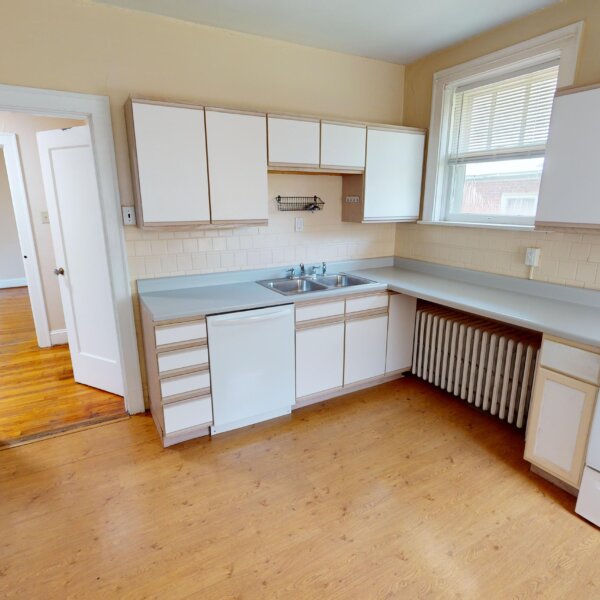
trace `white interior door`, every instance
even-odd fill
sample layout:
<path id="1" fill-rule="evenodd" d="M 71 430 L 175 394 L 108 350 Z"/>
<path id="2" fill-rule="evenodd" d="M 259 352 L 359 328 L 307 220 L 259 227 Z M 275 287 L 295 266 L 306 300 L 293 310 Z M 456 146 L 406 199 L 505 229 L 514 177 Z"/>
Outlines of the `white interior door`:
<path id="1" fill-rule="evenodd" d="M 41 132 L 37 135 L 44 187 L 47 203 L 61 294 L 75 381 L 121 395 L 124 391 L 115 309 L 109 274 L 106 240 L 104 235 L 97 178 L 89 127 L 83 126 L 69 129 Z"/>

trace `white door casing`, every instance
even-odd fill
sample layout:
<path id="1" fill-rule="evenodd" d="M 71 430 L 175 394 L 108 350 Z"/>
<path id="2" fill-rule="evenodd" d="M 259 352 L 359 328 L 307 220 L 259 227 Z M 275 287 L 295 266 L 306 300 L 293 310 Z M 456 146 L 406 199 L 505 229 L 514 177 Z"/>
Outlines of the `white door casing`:
<path id="1" fill-rule="evenodd" d="M 64 130 L 54 130 L 37 133 L 44 188 L 47 202 L 57 268 L 65 271 L 58 276 L 75 381 L 120 395 L 124 394 L 123 378 L 116 317 L 107 258 L 106 242 L 103 233 L 97 178 L 89 127 L 85 125 Z"/>

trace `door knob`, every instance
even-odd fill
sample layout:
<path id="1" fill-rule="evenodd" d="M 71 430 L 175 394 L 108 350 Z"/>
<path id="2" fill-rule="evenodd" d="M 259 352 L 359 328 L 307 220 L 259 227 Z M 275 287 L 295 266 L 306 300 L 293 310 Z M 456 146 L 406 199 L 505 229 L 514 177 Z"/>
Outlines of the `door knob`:
<path id="1" fill-rule="evenodd" d="M 64 268 L 60 267 L 61 268 L 55 268 L 54 270 L 54 274 L 58 276 L 60 275 L 64 275 L 65 271 L 64 272 Z"/>

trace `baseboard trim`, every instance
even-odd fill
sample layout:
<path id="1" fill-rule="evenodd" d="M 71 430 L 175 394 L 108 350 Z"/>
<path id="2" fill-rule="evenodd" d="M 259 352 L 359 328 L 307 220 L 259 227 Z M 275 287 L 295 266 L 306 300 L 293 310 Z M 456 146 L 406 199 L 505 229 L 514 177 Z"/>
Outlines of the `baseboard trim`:
<path id="1" fill-rule="evenodd" d="M 25 277 L 21 278 L 5 279 L 0 279 L 0 289 L 12 288 L 21 287 L 27 287 L 27 281 Z"/>
<path id="2" fill-rule="evenodd" d="M 63 345 L 68 343 L 67 333 L 67 329 L 62 329 L 58 330 L 50 330 L 50 336 L 51 344 L 52 346 L 59 345 Z"/>

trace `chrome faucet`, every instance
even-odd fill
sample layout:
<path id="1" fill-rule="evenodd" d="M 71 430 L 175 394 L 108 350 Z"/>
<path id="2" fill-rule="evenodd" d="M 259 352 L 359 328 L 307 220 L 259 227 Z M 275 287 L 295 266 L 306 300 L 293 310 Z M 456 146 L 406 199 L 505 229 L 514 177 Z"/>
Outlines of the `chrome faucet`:
<path id="1" fill-rule="evenodd" d="M 305 268 L 304 263 L 300 263 L 299 268 L 300 266 L 300 277 L 305 276 Z"/>
<path id="2" fill-rule="evenodd" d="M 293 267 L 290 268 L 286 270 L 289 279 L 294 279 L 295 273 L 295 268 Z"/>
<path id="3" fill-rule="evenodd" d="M 326 274 L 327 267 L 326 262 L 323 261 L 322 264 L 322 275 L 325 276 Z"/>

